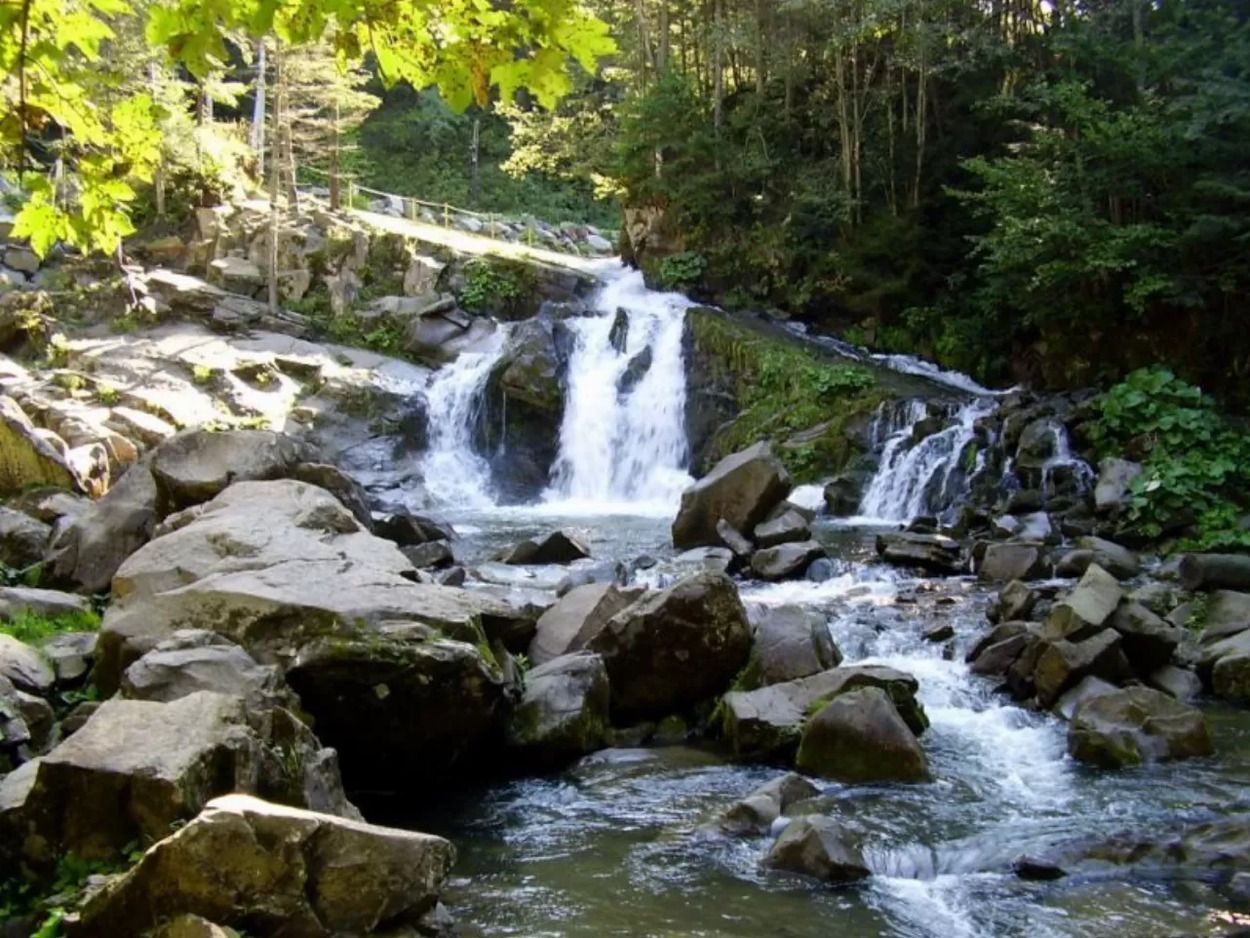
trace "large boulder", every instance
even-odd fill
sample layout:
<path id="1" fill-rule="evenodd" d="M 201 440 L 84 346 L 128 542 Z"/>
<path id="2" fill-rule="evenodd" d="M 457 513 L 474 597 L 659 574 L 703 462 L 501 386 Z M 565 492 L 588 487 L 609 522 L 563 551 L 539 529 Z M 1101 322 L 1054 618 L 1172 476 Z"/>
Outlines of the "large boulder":
<path id="1" fill-rule="evenodd" d="M 775 607 L 763 607 L 752 615 L 754 626 L 754 642 L 750 659 L 736 686 L 743 690 L 807 677 L 837 666 L 843 658 L 833 640 L 824 617 L 801 606 L 784 605 Z"/>
<path id="2" fill-rule="evenodd" d="M 910 675 L 881 665 L 855 665 L 834 668 L 813 676 L 766 686 L 752 691 L 732 691 L 723 697 L 720 708 L 720 730 L 736 758 L 778 761 L 786 761 L 792 758 L 808 714 L 813 708 L 842 694 L 864 686 L 878 687 L 885 690 L 914 733 L 919 734 L 928 726 L 928 720 L 921 705 L 914 699 L 919 683 Z"/>
<path id="3" fill-rule="evenodd" d="M 816 540 L 784 543 L 756 551 L 751 559 L 750 569 L 755 576 L 763 580 L 776 581 L 793 578 L 802 575 L 813 561 L 826 556 L 823 546 Z"/>
<path id="4" fill-rule="evenodd" d="M 1087 568 L 1090 563 L 1095 563 L 1120 581 L 1136 576 L 1141 567 L 1140 558 L 1134 553 L 1121 545 L 1105 539 L 1093 536 L 1083 536 L 1076 540 L 1077 553 L 1088 560 L 1082 559 L 1081 563 Z M 1076 569 L 1074 575 L 1082 575 L 1085 569 Z"/>
<path id="5" fill-rule="evenodd" d="M 52 530 L 50 526 L 22 512 L 0 506 L 0 563 L 10 568 L 21 569 L 30 567 L 44 560 L 51 536 Z"/>
<path id="6" fill-rule="evenodd" d="M 1043 641 L 1033 672 L 1032 679 L 1039 703 L 1046 708 L 1052 706 L 1064 692 L 1089 674 L 1115 683 L 1132 674 L 1123 653 L 1121 637 L 1115 630 L 1107 629 L 1079 642 L 1063 640 Z"/>
<path id="7" fill-rule="evenodd" d="M 757 525 L 754 530 L 753 534 L 756 545 L 760 548 L 768 548 L 788 542 L 809 540 L 810 532 L 808 519 L 797 509 L 790 508 L 776 516 Z"/>
<path id="8" fill-rule="evenodd" d="M 1188 590 L 1210 590 L 1223 589 L 1250 592 L 1250 554 L 1188 554 L 1182 558 L 1180 565 L 1181 584 Z"/>
<path id="9" fill-rule="evenodd" d="M 884 562 L 905 567 L 914 567 L 941 574 L 956 574 L 964 571 L 965 565 L 960 544 L 951 538 L 940 535 L 905 532 L 878 534 L 875 543 L 876 551 Z"/>
<path id="10" fill-rule="evenodd" d="M 590 550 L 581 537 L 571 530 L 561 529 L 539 538 L 524 540 L 503 553 L 498 559 L 507 564 L 526 565 L 565 564 L 590 557 Z"/>
<path id="11" fill-rule="evenodd" d="M 164 515 L 162 500 L 154 478 L 146 465 L 139 464 L 132 467 L 110 491 L 78 516 L 63 530 L 54 543 L 52 573 L 56 581 L 75 585 L 90 593 L 107 591 L 114 575 L 124 560 L 150 540 L 157 524 Z"/>
<path id="12" fill-rule="evenodd" d="M 609 685 L 607 673 L 602 661 L 597 655 L 581 652 L 558 657 L 529 671 L 525 676 L 525 693 L 507 722 L 507 744 L 522 760 L 543 767 L 552 766 L 602 748 L 606 742 L 609 726 Z"/>
<path id="13" fill-rule="evenodd" d="M 1063 639 L 1078 641 L 1091 636 L 1102 629 L 1123 598 L 1123 592 L 1117 580 L 1098 565 L 1091 564 L 1075 588 L 1068 594 L 1054 604 L 1045 621 L 1043 632 L 1043 637 L 1053 640 Z"/>
<path id="14" fill-rule="evenodd" d="M 791 491 L 792 483 L 788 473 L 767 442 L 762 442 L 723 458 L 711 471 L 683 493 L 680 508 L 671 528 L 674 547 L 682 549 L 701 546 L 714 546 L 722 543 L 715 528 L 722 518 L 738 531 L 752 531 Z"/>
<path id="15" fill-rule="evenodd" d="M 648 594 L 612 617 L 586 646 L 603 657 L 610 678 L 613 716 L 625 721 L 663 717 L 721 693 L 747 661 L 751 643 L 749 622 L 733 581 L 720 572 L 700 572 L 683 579 L 667 589 Z"/>
<path id="16" fill-rule="evenodd" d="M 1114 768 L 1164 760 L 1181 759 L 1211 754 L 1213 747 L 1202 712 L 1163 693 L 1146 687 L 1131 687 L 1093 697 L 1078 707 L 1069 726 L 1068 747 L 1070 754 L 1078 760 L 1106 768 Z"/>
<path id="17" fill-rule="evenodd" d="M 784 814 L 793 804 L 819 795 L 819 789 L 797 773 L 790 772 L 755 789 L 725 809 L 718 818 L 717 825 L 722 832 L 738 835 L 761 835 L 767 833 L 775 821 Z"/>
<path id="18" fill-rule="evenodd" d="M 572 651 L 580 650 L 615 615 L 640 596 L 639 589 L 623 589 L 611 583 L 591 583 L 573 588 L 541 615 L 537 622 L 536 632 L 529 646 L 528 657 L 533 664 L 539 665 Z"/>
<path id="19" fill-rule="evenodd" d="M 377 791 L 432 786 L 475 769 L 497 756 L 507 712 L 516 694 L 494 651 L 485 645 L 440 638 L 428 627 L 399 627 L 353 638 L 333 636 L 301 645 L 285 676 L 298 695 L 304 709 L 314 717 L 319 737 L 340 751 L 348 784 Z"/>
<path id="20" fill-rule="evenodd" d="M 45 695 L 49 692 L 56 680 L 55 672 L 50 664 L 38 650 L 5 633 L 0 632 L 0 678 L 4 678 L 11 682 L 18 690 L 39 695 Z"/>
<path id="21" fill-rule="evenodd" d="M 1044 546 L 1035 542 L 996 542 L 986 545 L 976 570 L 979 580 L 994 583 L 1036 579 L 1048 574 Z"/>
<path id="22" fill-rule="evenodd" d="M 317 749 L 310 733 L 283 711 L 255 712 L 242 698 L 201 691 L 170 703 L 115 699 L 104 702 L 84 725 L 47 755 L 25 764 L 0 783 L 0 861 L 20 862 L 48 870 L 61 855 L 72 854 L 83 859 L 111 859 L 136 839 L 156 840 L 168 834 L 171 824 L 192 818 L 211 797 L 233 791 L 250 792 L 354 817 L 356 811 L 344 799 L 333 754 Z"/>
<path id="23" fill-rule="evenodd" d="M 166 519 L 167 532 L 128 557 L 113 579 L 114 602 L 103 619 L 96 681 L 106 693 L 113 691 L 127 665 L 181 628 L 212 630 L 239 644 L 261 663 L 288 662 L 307 641 L 332 636 L 354 641 L 376 634 L 379 627 L 392 622 L 421 623 L 472 642 L 480 642 L 487 621 L 512 620 L 518 613 L 491 597 L 446 587 L 413 582 L 411 564 L 396 545 L 368 533 L 339 501 L 322 489 L 292 480 L 235 483 L 207 504 Z"/>
<path id="24" fill-rule="evenodd" d="M 1216 590 L 1207 596 L 1204 613 L 1201 618 L 1202 628 L 1200 640 L 1203 645 L 1210 645 L 1237 634 L 1250 629 L 1250 593 L 1238 592 L 1227 590 Z"/>
<path id="25" fill-rule="evenodd" d="M 34 425 L 19 405 L 9 396 L 0 394 L 0 495 L 14 495 L 32 486 L 49 485 L 67 489 L 80 489 L 81 483 L 77 474 L 71 467 L 64 452 L 49 442 Z"/>
<path id="26" fill-rule="evenodd" d="M 1127 601 L 1121 603 L 1108 620 L 1108 624 L 1121 635 L 1123 649 L 1130 663 L 1139 674 L 1148 674 L 1169 663 L 1184 634 L 1183 630 L 1172 625 L 1139 603 Z"/>
<path id="27" fill-rule="evenodd" d="M 828 883 L 848 883 L 867 878 L 870 873 L 862 853 L 844 826 L 832 818 L 816 816 L 808 816 L 793 820 L 785 827 L 765 858 L 765 867 L 813 877 Z"/>
<path id="28" fill-rule="evenodd" d="M 1203 647 L 1199 664 L 1200 671 L 1204 674 L 1211 689 L 1217 696 L 1235 703 L 1244 704 L 1250 702 L 1250 631 L 1242 631 Z"/>
<path id="29" fill-rule="evenodd" d="M 804 727 L 796 756 L 796 766 L 800 771 L 847 783 L 900 782 L 925 782 L 930 778 L 924 751 L 886 692 L 878 687 L 864 687 L 838 695 L 815 714 Z"/>
<path id="30" fill-rule="evenodd" d="M 293 703 L 276 666 L 259 664 L 239 646 L 208 631 L 183 630 L 175 633 L 129 666 L 122 676 L 120 692 L 129 699 L 172 701 L 200 691 L 212 691 L 244 697 L 254 709 Z"/>
<path id="31" fill-rule="evenodd" d="M 111 881 L 89 899 L 71 933 L 78 938 L 102 938 L 146 934 L 161 922 L 180 914 L 193 914 L 255 934 L 304 936 L 308 938 L 371 934 L 381 927 L 415 926 L 434 906 L 456 855 L 451 844 L 442 837 L 383 827 L 274 804 L 238 793 L 213 799 L 193 821 L 151 847 L 131 870 Z"/>
<path id="32" fill-rule="evenodd" d="M 291 437 L 284 434 L 261 430 L 236 430 L 225 432 L 190 430 L 179 434 L 164 443 L 153 452 L 149 467 L 169 511 L 208 501 L 236 482 L 284 478 L 293 475 L 304 454 L 302 446 Z"/>

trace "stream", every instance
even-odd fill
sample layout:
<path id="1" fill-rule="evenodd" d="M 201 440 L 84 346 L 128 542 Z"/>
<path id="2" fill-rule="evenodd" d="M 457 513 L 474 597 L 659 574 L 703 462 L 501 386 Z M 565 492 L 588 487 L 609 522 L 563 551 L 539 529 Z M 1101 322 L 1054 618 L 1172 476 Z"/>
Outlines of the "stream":
<path id="1" fill-rule="evenodd" d="M 854 519 L 819 518 L 812 531 L 828 550 L 839 574 L 826 582 L 739 583 L 746 605 L 799 604 L 821 614 L 847 663 L 882 663 L 914 675 L 932 725 L 921 739 L 935 781 L 919 786 L 822 784 L 818 809 L 865 833 L 865 857 L 873 875 L 859 886 L 835 889 L 760 867 L 772 838 L 729 838 L 708 825 L 725 806 L 783 772 L 782 768 L 728 763 L 711 744 L 684 742 L 600 751 L 558 774 L 440 793 L 436 806 L 404 816 L 403 823 L 451 838 L 460 854 L 444 901 L 469 934 L 527 936 L 942 936 L 1163 936 L 1210 933 L 1212 914 L 1227 903 L 1203 883 L 1093 876 L 1041 883 L 1017 879 L 1012 861 L 1075 837 L 1169 830 L 1246 807 L 1250 760 L 1250 720 L 1243 711 L 1207 706 L 1217 757 L 1113 772 L 1086 769 L 1067 757 L 1063 721 L 1019 708 L 966 666 L 963 656 L 986 628 L 985 609 L 993 594 L 968 577 L 918 578 L 877 563 L 872 538 L 884 525 L 956 505 L 976 467 L 957 467 L 963 439 L 986 404 L 975 395 L 934 436 L 904 452 L 896 443 L 924 411 L 915 406 L 880 429 L 881 465 Z M 469 451 L 466 425 L 497 348 L 461 358 L 435 375 L 430 389 L 431 449 L 425 458 L 426 480 L 438 513 L 456 527 L 456 557 L 470 568 L 506 544 L 559 527 L 574 528 L 590 545 L 595 563 L 623 562 L 640 581 L 663 586 L 686 569 L 672 549 L 668 530 L 686 477 L 680 405 L 684 401 L 680 333 L 685 298 L 643 290 L 636 274 L 621 274 L 603 289 L 595 316 L 578 322 L 570 372 L 559 459 L 543 503 L 527 506 L 494 505 L 484 462 Z M 617 380 L 629 359 L 650 343 L 652 367 L 630 393 L 618 393 Z M 610 319 L 618 307 L 628 308 L 632 329 L 623 350 L 609 351 Z M 925 632 L 943 622 L 954 629 L 950 642 L 927 642 Z"/>

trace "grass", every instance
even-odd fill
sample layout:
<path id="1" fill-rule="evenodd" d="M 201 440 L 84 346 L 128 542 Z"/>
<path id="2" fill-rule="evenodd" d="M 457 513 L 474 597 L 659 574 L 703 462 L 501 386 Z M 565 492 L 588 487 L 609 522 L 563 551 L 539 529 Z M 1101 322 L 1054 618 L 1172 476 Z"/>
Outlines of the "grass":
<path id="1" fill-rule="evenodd" d="M 100 618 L 97 613 L 90 611 L 69 614 L 53 617 L 41 616 L 24 607 L 9 621 L 0 623 L 0 633 L 6 634 L 28 644 L 36 644 L 58 634 L 70 632 L 93 632 L 99 630 Z"/>

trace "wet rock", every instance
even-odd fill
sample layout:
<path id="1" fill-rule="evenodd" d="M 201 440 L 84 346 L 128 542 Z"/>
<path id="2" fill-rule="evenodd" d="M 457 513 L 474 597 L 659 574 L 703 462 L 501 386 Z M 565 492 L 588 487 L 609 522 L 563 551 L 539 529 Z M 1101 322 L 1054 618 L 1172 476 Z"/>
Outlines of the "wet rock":
<path id="1" fill-rule="evenodd" d="M 965 661 L 971 663 L 975 661 L 989 648 L 1001 642 L 1028 632 L 1030 628 L 1030 623 L 1023 621 L 1005 621 L 997 624 L 980 638 L 965 656 Z"/>
<path id="2" fill-rule="evenodd" d="M 795 543 L 786 543 L 756 551 L 751 560 L 751 570 L 754 575 L 762 579 L 774 581 L 801 576 L 811 562 L 826 555 L 824 549 L 817 541 L 804 541 Z"/>
<path id="3" fill-rule="evenodd" d="M 55 681 L 55 673 L 44 657 L 34 648 L 7 634 L 0 633 L 0 677 L 6 678 L 19 690 L 43 696 L 50 691 Z"/>
<path id="4" fill-rule="evenodd" d="M 446 541 L 432 541 L 422 544 L 401 548 L 401 552 L 417 569 L 443 568 L 449 567 L 456 561 L 449 545 Z"/>
<path id="5" fill-rule="evenodd" d="M 797 511 L 792 509 L 771 520 L 766 521 L 756 526 L 753 533 L 758 548 L 769 548 L 783 543 L 809 540 L 810 530 L 807 518 Z"/>
<path id="6" fill-rule="evenodd" d="M 680 549 L 721 543 L 716 531 L 716 523 L 723 518 L 739 531 L 749 531 L 765 519 L 769 511 L 789 494 L 793 484 L 784 467 L 773 453 L 770 444 L 763 442 L 724 458 L 706 475 L 683 493 L 680 509 L 672 527 L 673 545 Z"/>
<path id="7" fill-rule="evenodd" d="M 507 742 L 521 760 L 544 767 L 555 766 L 606 746 L 609 726 L 609 687 L 607 671 L 598 655 L 582 652 L 557 657 L 526 673 L 524 695 L 508 720 Z"/>
<path id="8" fill-rule="evenodd" d="M 1250 592 L 1250 555 L 1236 554 L 1189 554 L 1182 558 L 1179 569 L 1182 586 L 1189 591 L 1223 589 Z"/>
<path id="9" fill-rule="evenodd" d="M 748 562 L 755 549 L 754 544 L 723 518 L 717 521 L 716 532 L 723 545 L 730 550 L 739 561 Z"/>
<path id="10" fill-rule="evenodd" d="M 1155 689 L 1163 692 L 1182 702 L 1188 703 L 1194 701 L 1202 692 L 1202 683 L 1198 676 L 1191 670 L 1173 665 L 1164 665 L 1147 676 L 1147 684 Z"/>
<path id="11" fill-rule="evenodd" d="M 1098 466 L 1099 472 L 1094 492 L 1095 508 L 1101 513 L 1114 513 L 1127 505 L 1132 483 L 1144 471 L 1141 464 L 1118 458 L 1108 457 L 1100 461 Z"/>
<path id="12" fill-rule="evenodd" d="M 871 473 L 851 471 L 840 474 L 824 487 L 823 496 L 827 510 L 833 517 L 843 517 L 855 515 L 859 509 L 864 488 L 871 479 Z"/>
<path id="13" fill-rule="evenodd" d="M 1105 694 L 1115 692 L 1119 689 L 1115 685 L 1091 675 L 1084 678 L 1061 696 L 1052 708 L 1053 712 L 1065 719 L 1070 721 L 1078 708 L 1086 701 Z"/>
<path id="14" fill-rule="evenodd" d="M 1046 708 L 1052 706 L 1062 693 L 1089 674 L 1115 683 L 1130 675 L 1131 671 L 1123 653 L 1120 635 L 1113 630 L 1109 629 L 1078 642 L 1064 640 L 1044 641 L 1032 677 L 1039 703 Z"/>
<path id="15" fill-rule="evenodd" d="M 287 934 L 323 938 L 346 934 L 372 934 L 380 927 L 414 925 L 435 905 L 456 853 L 444 838 L 377 826 L 264 802 L 236 793 L 210 801 L 203 812 L 190 823 L 153 846 L 131 870 L 108 883 L 85 904 L 73 934 L 86 938 L 145 934 L 165 918 L 188 913 L 260 934 Z"/>
<path id="16" fill-rule="evenodd" d="M 1013 872 L 1021 879 L 1029 881 L 1050 881 L 1060 879 L 1067 875 L 1066 871 L 1060 866 L 1054 862 L 1041 857 L 1029 856 L 1024 856 L 1017 859 L 1013 864 Z"/>
<path id="17" fill-rule="evenodd" d="M 1202 617 L 1202 630 L 1199 640 L 1205 645 L 1209 645 L 1250 629 L 1250 593 L 1237 592 L 1226 590 L 1217 590 L 1208 595 Z"/>
<path id="18" fill-rule="evenodd" d="M 617 381 L 617 392 L 622 395 L 626 395 L 632 392 L 648 373 L 653 363 L 653 355 L 651 347 L 647 346 L 630 359 Z"/>
<path id="19" fill-rule="evenodd" d="M 792 757 L 808 713 L 818 702 L 832 700 L 840 694 L 862 687 L 879 687 L 886 691 L 914 733 L 919 734 L 927 727 L 928 721 L 923 709 L 915 699 L 918 683 L 912 676 L 888 667 L 873 665 L 855 665 L 834 668 L 813 676 L 766 686 L 752 691 L 732 691 L 723 697 L 720 709 L 720 733 L 729 743 L 735 758 L 786 761 Z"/>
<path id="20" fill-rule="evenodd" d="M 745 690 L 810 676 L 837 666 L 843 659 L 831 636 L 824 616 L 800 606 L 783 605 L 775 607 L 764 607 L 754 614 L 754 643 L 749 661 L 736 686 Z"/>
<path id="21" fill-rule="evenodd" d="M 1028 620 L 1040 598 L 1040 593 L 1018 580 L 1013 580 L 1000 590 L 996 602 L 990 611 L 990 620 L 1002 622 Z"/>
<path id="22" fill-rule="evenodd" d="M 751 643 L 749 623 L 733 581 L 723 574 L 708 572 L 685 577 L 669 588 L 645 596 L 612 617 L 585 646 L 603 657 L 610 679 L 614 722 L 663 717 L 714 696 L 724 689 L 747 661 Z"/>
<path id="23" fill-rule="evenodd" d="M 139 464 L 127 471 L 116 485 L 75 519 L 56 537 L 53 547 L 52 573 L 57 582 L 75 584 L 88 594 L 107 591 L 114 575 L 125 559 L 149 541 L 164 512 L 161 497 L 154 478 L 146 466 Z"/>
<path id="24" fill-rule="evenodd" d="M 800 771 L 847 783 L 904 782 L 923 782 L 929 780 L 927 762 L 922 748 L 885 691 L 875 687 L 865 687 L 838 695 L 815 714 L 804 727 L 796 757 L 796 766 Z"/>
<path id="25" fill-rule="evenodd" d="M 1043 630 L 1043 637 L 1051 640 L 1062 639 L 1077 641 L 1089 637 L 1104 627 L 1122 599 L 1123 592 L 1115 578 L 1095 564 L 1091 564 L 1075 588 L 1066 596 L 1054 604 L 1046 618 Z"/>
<path id="26" fill-rule="evenodd" d="M 0 506 L 0 563 L 12 569 L 25 569 L 43 561 L 50 541 L 52 531 L 51 527 L 22 512 Z"/>
<path id="27" fill-rule="evenodd" d="M 140 838 L 160 839 L 174 822 L 188 820 L 213 796 L 231 791 L 252 792 L 296 799 L 312 806 L 346 815 L 356 813 L 343 798 L 334 761 L 305 745 L 295 745 L 294 721 L 284 723 L 279 734 L 279 714 L 250 714 L 243 698 L 201 691 L 170 703 L 115 699 L 102 703 L 85 725 L 47 755 L 25 765 L 0 782 L 0 858 L 48 870 L 66 852 L 85 860 L 112 859 L 128 844 Z"/>
<path id="28" fill-rule="evenodd" d="M 571 530 L 563 529 L 550 533 L 542 538 L 523 541 L 501 554 L 498 559 L 507 564 L 518 565 L 565 564 L 590 557 L 590 548 Z"/>
<path id="29" fill-rule="evenodd" d="M 948 641 L 954 637 L 955 633 L 954 627 L 949 623 L 939 623 L 932 626 L 926 630 L 923 636 L 925 641 L 937 643 Z"/>
<path id="30" fill-rule="evenodd" d="M 372 528 L 374 533 L 403 547 L 413 546 L 436 541 L 451 541 L 456 537 L 451 526 L 428 517 L 401 511 L 393 513 L 372 515 Z"/>
<path id="31" fill-rule="evenodd" d="M 879 534 L 876 539 L 875 546 L 878 554 L 884 562 L 905 567 L 915 567 L 937 573 L 964 573 L 965 566 L 959 542 L 941 535 L 900 532 L 899 533 Z"/>
<path id="32" fill-rule="evenodd" d="M 870 873 L 862 854 L 843 825 L 830 818 L 814 816 L 795 819 L 786 826 L 764 860 L 764 864 L 771 868 L 816 878 L 824 882 L 837 884 L 854 882 L 868 877 Z"/>
<path id="33" fill-rule="evenodd" d="M 123 696 L 130 699 L 170 702 L 200 691 L 212 691 L 243 697 L 251 708 L 258 710 L 277 705 L 291 706 L 294 702 L 276 667 L 260 665 L 239 646 L 211 632 L 191 630 L 181 630 L 130 665 L 123 674 L 120 689 Z"/>
<path id="34" fill-rule="evenodd" d="M 1128 601 L 1121 603 L 1107 621 L 1122 637 L 1124 651 L 1130 663 L 1138 673 L 1147 674 L 1168 664 L 1184 635 L 1183 631 L 1167 622 L 1139 603 Z"/>
<path id="35" fill-rule="evenodd" d="M 818 583 L 830 580 L 838 575 L 838 570 L 832 560 L 827 557 L 818 557 L 809 564 L 804 575 L 807 580 Z"/>
<path id="36" fill-rule="evenodd" d="M 773 823 L 795 803 L 817 796 L 820 792 L 817 787 L 796 773 L 790 772 L 763 785 L 748 794 L 725 810 L 718 820 L 718 827 L 726 833 L 737 835 L 762 835 L 768 833 Z"/>
<path id="37" fill-rule="evenodd" d="M 573 588 L 538 619 L 535 634 L 527 653 L 531 662 L 539 666 L 561 655 L 584 648 L 587 642 L 597 634 L 611 618 L 624 609 L 641 595 L 641 589 L 622 589 L 611 583 L 593 583 Z"/>
<path id="38" fill-rule="evenodd" d="M 976 571 L 979 579 L 984 582 L 1004 582 L 1034 579 L 1045 576 L 1047 572 L 1044 550 L 1040 544 L 1019 542 L 995 542 L 986 546 Z"/>
<path id="39" fill-rule="evenodd" d="M 1068 751 L 1075 759 L 1105 768 L 1116 768 L 1164 760 L 1182 759 L 1211 754 L 1213 748 L 1202 712 L 1167 695 L 1145 687 L 1131 687 L 1090 699 L 1076 710 L 1069 728 Z"/>

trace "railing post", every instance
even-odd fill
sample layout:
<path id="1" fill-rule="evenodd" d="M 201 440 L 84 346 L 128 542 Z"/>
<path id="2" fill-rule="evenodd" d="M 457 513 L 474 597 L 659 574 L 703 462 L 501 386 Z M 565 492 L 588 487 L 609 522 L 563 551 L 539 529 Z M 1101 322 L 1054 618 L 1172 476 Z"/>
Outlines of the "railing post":
<path id="1" fill-rule="evenodd" d="M 446 229 L 450 227 L 450 206 L 446 203 L 444 203 L 443 210 L 443 225 Z"/>
<path id="2" fill-rule="evenodd" d="M 409 210 L 409 216 L 411 221 L 416 221 L 418 217 L 418 206 L 415 198 L 411 198 L 408 200 Z"/>

